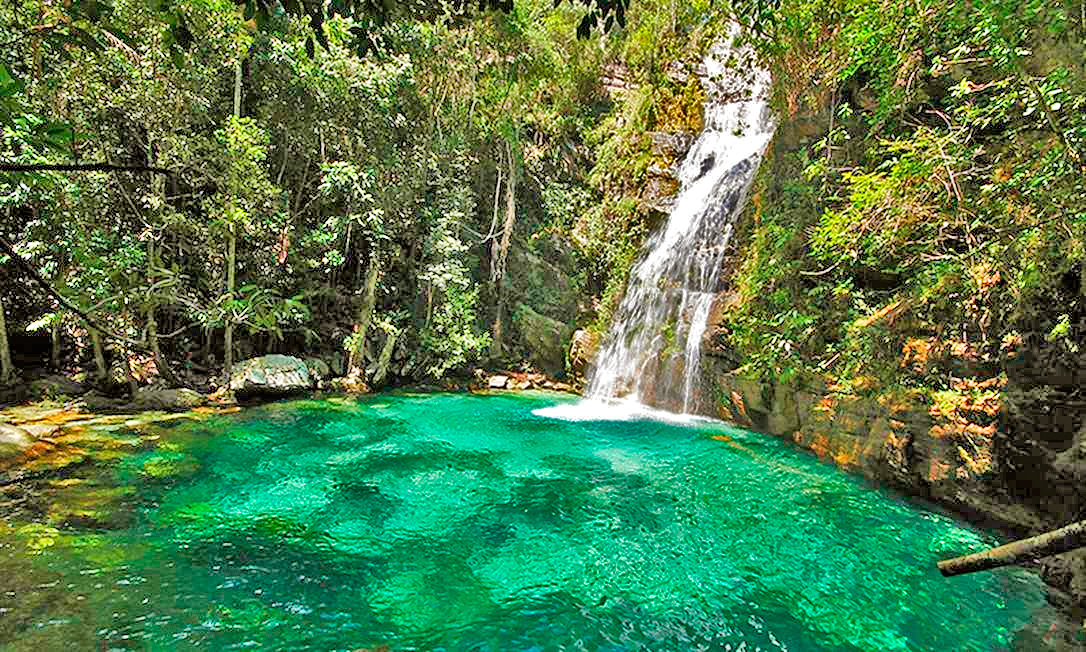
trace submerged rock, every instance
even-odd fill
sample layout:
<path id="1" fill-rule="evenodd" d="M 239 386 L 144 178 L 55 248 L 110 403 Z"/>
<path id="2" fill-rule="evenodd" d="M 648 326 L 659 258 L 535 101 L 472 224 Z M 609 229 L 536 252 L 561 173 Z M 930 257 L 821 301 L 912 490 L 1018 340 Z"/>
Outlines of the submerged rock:
<path id="1" fill-rule="evenodd" d="M 236 365 L 230 377 L 229 388 L 240 398 L 246 398 L 262 396 L 279 397 L 304 392 L 312 389 L 312 381 L 309 369 L 304 361 L 294 357 L 276 354 L 271 354 L 244 361 Z"/>

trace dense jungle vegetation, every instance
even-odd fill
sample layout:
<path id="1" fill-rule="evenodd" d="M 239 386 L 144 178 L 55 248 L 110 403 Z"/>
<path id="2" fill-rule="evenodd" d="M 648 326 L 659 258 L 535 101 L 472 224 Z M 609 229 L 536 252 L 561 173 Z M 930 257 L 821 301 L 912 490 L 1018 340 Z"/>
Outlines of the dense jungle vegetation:
<path id="1" fill-rule="evenodd" d="M 660 217 L 649 200 L 652 171 L 675 163 L 652 135 L 697 132 L 703 98 L 695 69 L 706 47 L 738 20 L 765 67 L 771 69 L 780 128 L 740 229 L 726 308 L 715 333 L 716 346 L 753 374 L 825 378 L 852 390 L 903 383 L 946 389 L 926 361 L 962 345 L 982 364 L 1026 342 L 1039 341 L 1057 358 L 1075 357 L 1086 319 L 1083 302 L 1086 147 L 1086 4 L 1081 0 L 787 0 L 580 2 L 525 1 L 383 10 L 381 3 L 236 3 L 229 0 L 19 0 L 0 7 L 1 239 L 12 248 L 0 260 L 0 373 L 6 383 L 37 365 L 107 377 L 196 385 L 241 358 L 273 351 L 338 356 L 336 371 L 368 384 L 425 380 L 526 360 L 561 373 L 565 343 L 575 327 L 604 331 L 640 245 Z M 902 376 L 902 347 L 923 359 Z"/>

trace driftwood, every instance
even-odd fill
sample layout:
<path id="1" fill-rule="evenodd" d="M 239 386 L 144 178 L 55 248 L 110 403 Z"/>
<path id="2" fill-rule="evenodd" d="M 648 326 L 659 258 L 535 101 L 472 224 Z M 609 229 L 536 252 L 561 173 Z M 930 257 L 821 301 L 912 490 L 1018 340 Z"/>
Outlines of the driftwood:
<path id="1" fill-rule="evenodd" d="M 938 568 L 943 575 L 948 577 L 976 572 L 1031 561 L 1066 552 L 1082 547 L 1086 547 L 1086 521 L 1080 521 L 1056 530 L 980 552 L 938 562 Z"/>

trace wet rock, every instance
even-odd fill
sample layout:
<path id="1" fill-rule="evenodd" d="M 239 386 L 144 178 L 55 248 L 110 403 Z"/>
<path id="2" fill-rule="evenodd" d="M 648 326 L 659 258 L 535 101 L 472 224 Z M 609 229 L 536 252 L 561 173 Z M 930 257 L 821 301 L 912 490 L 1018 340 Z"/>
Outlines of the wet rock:
<path id="1" fill-rule="evenodd" d="M 586 329 L 579 329 L 573 333 L 568 356 L 570 373 L 576 376 L 583 376 L 588 365 L 595 356 L 599 344 L 598 337 Z"/>
<path id="2" fill-rule="evenodd" d="M 647 177 L 641 194 L 640 203 L 643 209 L 665 214 L 669 214 L 674 206 L 675 198 L 680 186 L 676 171 L 674 167 L 665 168 L 658 165 L 650 165 L 647 171 Z"/>
<path id="3" fill-rule="evenodd" d="M 364 394 L 370 392 L 370 387 L 366 382 L 361 372 L 357 371 L 344 377 L 336 378 L 330 381 L 329 385 L 332 389 L 350 394 Z"/>
<path id="4" fill-rule="evenodd" d="M 134 520 L 133 501 L 136 490 L 132 487 L 114 487 L 74 478 L 52 482 L 50 494 L 54 501 L 47 507 L 46 522 L 55 527 L 91 529 L 118 529 L 130 526 Z"/>
<path id="5" fill-rule="evenodd" d="M 552 375 L 560 375 L 565 373 L 565 358 L 572 335 L 572 329 L 564 323 L 541 314 L 522 303 L 514 313 L 513 321 L 520 335 L 520 339 L 528 349 L 530 362 Z"/>
<path id="6" fill-rule="evenodd" d="M 330 365 L 324 361 L 318 358 L 307 358 L 304 362 L 310 373 L 310 376 L 316 380 L 326 380 L 330 378 L 332 374 L 332 369 Z"/>
<path id="7" fill-rule="evenodd" d="M 690 132 L 654 132 L 650 134 L 652 142 L 652 153 L 657 156 L 666 157 L 673 160 L 683 159 L 696 139 L 696 135 Z"/>
<path id="8" fill-rule="evenodd" d="M 0 460 L 4 460 L 10 458 L 20 455 L 34 443 L 34 439 L 25 429 L 11 425 L 6 423 L 0 422 Z"/>
<path id="9" fill-rule="evenodd" d="M 280 397 L 305 392 L 311 389 L 313 385 L 309 370 L 304 361 L 294 357 L 276 354 L 271 354 L 247 360 L 235 366 L 229 381 L 229 388 L 238 398 L 269 397 Z"/>
<path id="10" fill-rule="evenodd" d="M 138 410 L 147 410 L 184 411 L 206 404 L 206 398 L 199 393 L 189 389 L 138 389 L 133 401 Z"/>

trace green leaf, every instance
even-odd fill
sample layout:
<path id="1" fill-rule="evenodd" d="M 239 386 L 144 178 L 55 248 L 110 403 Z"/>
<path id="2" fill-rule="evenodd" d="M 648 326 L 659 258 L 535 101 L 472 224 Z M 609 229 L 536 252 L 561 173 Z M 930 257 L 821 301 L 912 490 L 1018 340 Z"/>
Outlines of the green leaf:
<path id="1" fill-rule="evenodd" d="M 23 86 L 22 81 L 13 75 L 4 63 L 0 62 L 0 98 L 12 97 L 22 92 Z"/>

